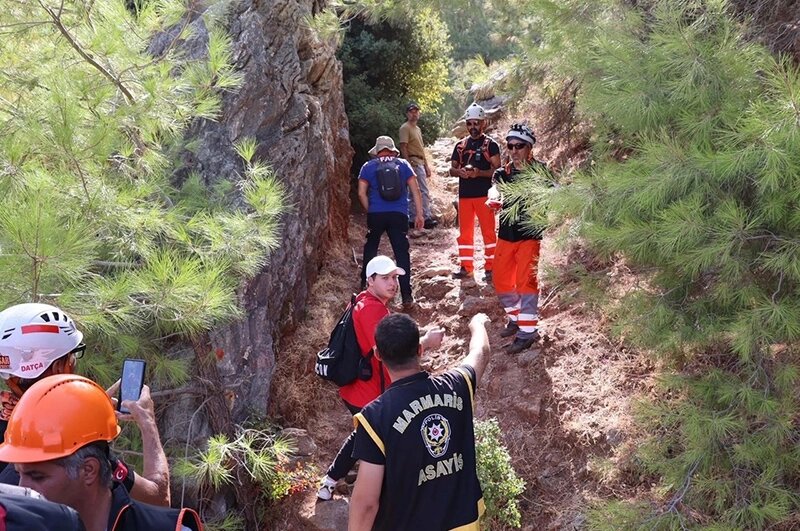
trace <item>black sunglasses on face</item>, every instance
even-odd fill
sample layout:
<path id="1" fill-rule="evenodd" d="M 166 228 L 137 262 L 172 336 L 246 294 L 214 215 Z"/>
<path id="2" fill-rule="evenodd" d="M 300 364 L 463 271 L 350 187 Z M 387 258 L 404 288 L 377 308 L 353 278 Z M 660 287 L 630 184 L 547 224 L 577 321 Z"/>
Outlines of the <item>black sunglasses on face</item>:
<path id="1" fill-rule="evenodd" d="M 506 145 L 509 150 L 521 150 L 528 146 L 526 145 L 528 144 L 520 143 L 510 143 Z"/>
<path id="2" fill-rule="evenodd" d="M 480 125 L 480 122 L 478 121 L 466 121 L 466 125 L 467 127 L 471 127 Z"/>
<path id="3" fill-rule="evenodd" d="M 75 358 L 76 359 L 80 359 L 82 358 L 84 354 L 86 349 L 86 345 L 83 343 L 81 343 L 70 352 Z"/>

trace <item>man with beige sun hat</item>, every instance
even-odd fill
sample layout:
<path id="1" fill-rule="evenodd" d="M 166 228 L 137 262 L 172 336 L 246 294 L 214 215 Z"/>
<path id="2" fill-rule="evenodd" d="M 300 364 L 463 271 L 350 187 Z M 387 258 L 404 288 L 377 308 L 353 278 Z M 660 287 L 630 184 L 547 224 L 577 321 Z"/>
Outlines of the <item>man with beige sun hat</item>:
<path id="1" fill-rule="evenodd" d="M 421 230 L 425 224 L 420 193 L 415 174 L 409 163 L 398 156 L 400 152 L 390 136 L 378 136 L 374 146 L 369 152 L 374 158 L 363 165 L 359 173 L 358 186 L 358 195 L 360 203 L 367 213 L 367 233 L 363 253 L 361 280 L 362 290 L 366 284 L 366 265 L 377 255 L 381 238 L 384 232 L 388 235 L 397 265 L 407 273 L 400 277 L 400 290 L 404 306 L 413 304 L 410 279 L 411 273 L 408 234 L 409 227 L 408 204 L 408 190 L 412 194 L 416 208 L 414 227 Z"/>

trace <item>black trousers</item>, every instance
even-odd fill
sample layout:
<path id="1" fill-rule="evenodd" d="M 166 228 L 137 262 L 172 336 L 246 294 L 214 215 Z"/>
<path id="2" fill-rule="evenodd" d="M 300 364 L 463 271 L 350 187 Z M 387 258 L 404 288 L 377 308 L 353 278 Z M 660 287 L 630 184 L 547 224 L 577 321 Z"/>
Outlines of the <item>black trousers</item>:
<path id="1" fill-rule="evenodd" d="M 377 256 L 380 241 L 384 232 L 387 234 L 394 254 L 397 266 L 405 270 L 406 274 L 399 277 L 401 295 L 406 296 L 411 295 L 409 242 L 407 235 L 409 227 L 409 218 L 405 213 L 393 212 L 384 212 L 380 213 L 367 213 L 367 226 L 368 230 L 363 253 L 363 265 L 361 273 L 361 281 L 363 285 L 366 281 L 366 266 L 371 259 Z"/>
<path id="2" fill-rule="evenodd" d="M 352 457 L 354 446 L 355 430 L 350 433 L 345 441 L 327 471 L 326 475 L 332 479 L 337 480 L 344 478 L 353 467 L 357 461 Z M 344 403 L 348 410 L 354 415 L 362 409 L 345 402 Z"/>

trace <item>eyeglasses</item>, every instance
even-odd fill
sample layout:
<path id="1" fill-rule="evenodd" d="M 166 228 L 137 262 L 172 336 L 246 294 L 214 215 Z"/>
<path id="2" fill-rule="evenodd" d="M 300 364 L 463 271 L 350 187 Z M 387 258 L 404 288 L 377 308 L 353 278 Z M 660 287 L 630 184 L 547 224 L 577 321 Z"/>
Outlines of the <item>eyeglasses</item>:
<path id="1" fill-rule="evenodd" d="M 86 348 L 86 344 L 82 343 L 81 342 L 78 346 L 73 349 L 70 353 L 71 354 L 76 358 L 74 359 L 81 359 L 83 356 L 85 352 Z"/>
<path id="2" fill-rule="evenodd" d="M 470 120 L 466 121 L 466 126 L 469 127 L 478 126 L 480 125 L 480 121 L 474 120 Z"/>
<path id="3" fill-rule="evenodd" d="M 508 143 L 507 146 L 508 150 L 521 150 L 527 147 L 527 144 L 521 143 Z"/>

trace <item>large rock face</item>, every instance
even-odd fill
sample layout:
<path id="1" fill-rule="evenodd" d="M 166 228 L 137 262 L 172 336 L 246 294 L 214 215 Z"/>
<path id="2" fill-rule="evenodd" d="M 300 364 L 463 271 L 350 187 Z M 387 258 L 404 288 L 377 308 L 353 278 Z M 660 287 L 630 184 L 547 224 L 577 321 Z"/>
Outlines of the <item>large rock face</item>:
<path id="1" fill-rule="evenodd" d="M 343 99 L 341 67 L 332 45 L 320 41 L 303 21 L 323 6 L 311 0 L 271 0 L 267 2 L 244 0 L 237 3 L 231 16 L 230 31 L 234 44 L 234 60 L 245 81 L 239 91 L 225 97 L 223 117 L 217 122 L 203 122 L 191 133 L 198 146 L 185 156 L 183 171 L 197 171 L 209 185 L 241 171 L 241 163 L 233 149 L 233 143 L 247 136 L 258 140 L 257 158 L 270 162 L 287 192 L 286 202 L 292 207 L 283 219 L 279 247 L 259 276 L 241 290 L 246 316 L 244 320 L 212 333 L 212 346 L 223 349 L 224 355 L 218 365 L 228 399 L 233 401 L 233 419 L 241 419 L 250 412 L 265 413 L 275 361 L 275 340 L 281 330 L 289 329 L 303 311 L 310 284 L 314 280 L 328 241 L 345 238 L 349 208 L 348 179 L 352 156 Z"/>

